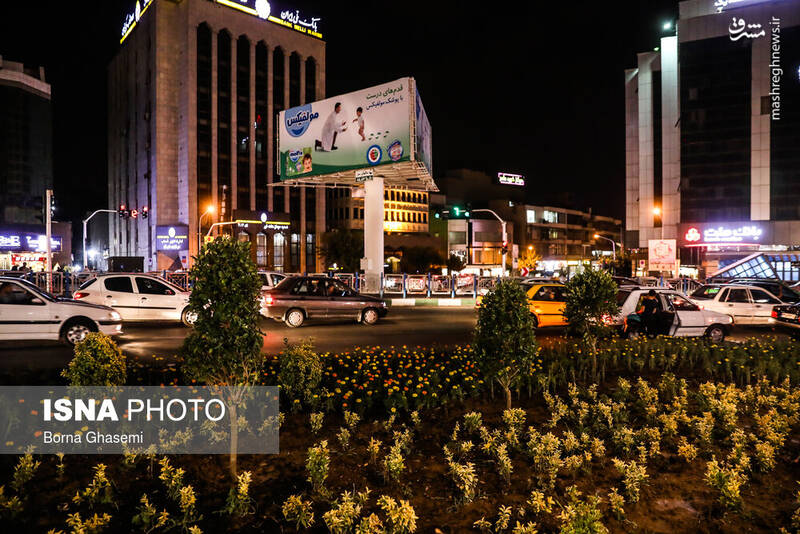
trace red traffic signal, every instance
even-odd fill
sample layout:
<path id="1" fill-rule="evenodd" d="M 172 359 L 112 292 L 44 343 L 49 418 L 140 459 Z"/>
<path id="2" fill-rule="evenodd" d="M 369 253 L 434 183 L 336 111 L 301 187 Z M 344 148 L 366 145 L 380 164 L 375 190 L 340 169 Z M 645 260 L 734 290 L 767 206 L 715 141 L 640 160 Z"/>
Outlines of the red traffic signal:
<path id="1" fill-rule="evenodd" d="M 144 206 L 141 210 L 141 217 L 144 219 L 148 218 L 149 214 L 149 208 L 148 206 Z"/>

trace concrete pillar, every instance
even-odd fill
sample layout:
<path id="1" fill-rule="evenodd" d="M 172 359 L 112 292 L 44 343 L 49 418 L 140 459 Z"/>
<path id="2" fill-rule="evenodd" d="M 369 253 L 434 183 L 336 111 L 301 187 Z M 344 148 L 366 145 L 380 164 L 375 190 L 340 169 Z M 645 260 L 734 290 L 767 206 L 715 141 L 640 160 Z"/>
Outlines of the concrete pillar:
<path id="1" fill-rule="evenodd" d="M 255 81 L 256 59 L 256 43 L 251 40 L 249 50 L 249 131 L 248 136 L 249 172 L 250 210 L 256 210 L 256 178 L 255 174 L 256 164 L 256 157 L 255 150 L 256 146 L 255 139 L 256 101 Z"/>
<path id="2" fill-rule="evenodd" d="M 220 210 L 219 202 L 218 165 L 218 61 L 218 32 L 212 28 L 211 37 L 211 118 L 211 178 L 212 202 L 216 209 L 214 215 L 207 216 L 216 219 Z"/>
<path id="3" fill-rule="evenodd" d="M 307 265 L 306 236 L 308 231 L 307 224 L 307 217 L 306 200 L 307 196 L 306 187 L 302 185 L 301 189 L 300 210 L 300 220 L 301 246 L 300 259 L 302 268 L 301 271 L 305 271 Z M 298 54 L 299 64 L 299 79 L 300 105 L 304 104 L 305 76 L 305 56 Z"/>
<path id="4" fill-rule="evenodd" d="M 231 186 L 228 195 L 228 205 L 230 210 L 229 217 L 233 220 L 233 210 L 237 209 L 238 196 L 237 163 L 238 152 L 237 139 L 238 135 L 237 128 L 237 64 L 238 56 L 237 51 L 238 39 L 235 35 L 231 35 L 231 53 L 230 70 L 231 68 L 230 101 L 231 108 L 230 115 L 230 161 L 231 173 L 230 182 Z"/>
<path id="5" fill-rule="evenodd" d="M 364 223 L 364 249 L 365 257 L 362 261 L 362 267 L 365 272 L 365 291 L 369 293 L 377 293 L 380 289 L 381 276 L 383 272 L 384 254 L 384 235 L 383 231 L 384 207 L 384 178 L 377 176 L 365 183 L 365 191 L 364 206 L 365 210 Z"/>
<path id="6" fill-rule="evenodd" d="M 283 79 L 284 83 L 283 89 L 284 93 L 284 109 L 288 109 L 290 100 L 290 60 L 291 54 L 284 51 L 284 75 Z M 289 214 L 290 208 L 290 191 L 288 186 L 285 186 L 284 203 L 284 212 Z M 287 247 L 291 240 L 287 238 Z M 287 248 L 287 259 L 290 258 Z"/>
<path id="7" fill-rule="evenodd" d="M 274 188 L 268 184 L 273 184 L 273 178 L 275 166 L 273 151 L 273 144 L 275 140 L 273 136 L 274 109 L 273 98 L 273 84 L 274 80 L 273 73 L 273 63 L 272 56 L 274 49 L 272 46 L 268 46 L 266 55 L 267 61 L 266 69 L 267 73 L 267 111 L 266 122 L 267 134 L 266 138 L 267 148 L 267 168 L 266 175 L 267 187 L 268 211 L 274 211 L 273 198 Z"/>

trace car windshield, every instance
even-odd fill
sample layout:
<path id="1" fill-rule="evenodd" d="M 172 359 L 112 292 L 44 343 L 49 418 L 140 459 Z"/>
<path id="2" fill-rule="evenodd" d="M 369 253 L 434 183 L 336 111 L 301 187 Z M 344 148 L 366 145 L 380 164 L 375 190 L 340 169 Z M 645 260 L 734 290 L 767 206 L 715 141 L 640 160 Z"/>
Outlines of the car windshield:
<path id="1" fill-rule="evenodd" d="M 623 290 L 621 290 L 617 292 L 616 301 L 618 306 L 622 306 L 626 301 L 628 297 L 631 293 L 631 291 Z"/>
<path id="2" fill-rule="evenodd" d="M 49 301 L 54 302 L 57 300 L 55 296 L 41 289 L 34 284 L 26 280 L 22 279 L 17 279 L 16 281 L 22 284 L 26 288 L 45 299 Z"/>
<path id="3" fill-rule="evenodd" d="M 97 277 L 94 277 L 89 279 L 82 283 L 79 287 L 80 290 L 85 289 L 87 288 L 97 281 Z"/>
<path id="4" fill-rule="evenodd" d="M 287 277 L 282 280 L 273 288 L 278 289 L 284 289 L 292 285 L 294 281 L 296 278 L 291 277 Z"/>

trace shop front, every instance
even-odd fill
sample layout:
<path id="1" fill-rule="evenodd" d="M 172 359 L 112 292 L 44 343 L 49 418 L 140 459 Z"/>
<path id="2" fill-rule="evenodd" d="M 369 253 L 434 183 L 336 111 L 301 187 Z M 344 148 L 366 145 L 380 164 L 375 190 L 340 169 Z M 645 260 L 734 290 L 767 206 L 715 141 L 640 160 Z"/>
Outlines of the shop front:
<path id="1" fill-rule="evenodd" d="M 300 242 L 300 235 L 294 232 L 291 224 L 289 214 L 263 211 L 236 210 L 235 215 L 237 224 L 233 226 L 233 231 L 237 240 L 251 243 L 251 257 L 259 269 L 282 272 L 293 270 L 300 270 L 300 247 L 305 246 L 306 257 L 315 258 L 316 245 L 313 234 L 306 234 L 305 244 Z"/>
<path id="2" fill-rule="evenodd" d="M 0 227 L 0 270 L 6 270 L 19 269 L 24 267 L 36 271 L 42 271 L 46 269 L 47 253 L 47 238 L 43 227 L 39 227 L 35 225 L 10 225 Z M 51 236 L 51 251 L 53 255 L 53 267 L 69 264 L 69 257 L 63 258 L 65 253 L 63 236 L 54 232 Z"/>

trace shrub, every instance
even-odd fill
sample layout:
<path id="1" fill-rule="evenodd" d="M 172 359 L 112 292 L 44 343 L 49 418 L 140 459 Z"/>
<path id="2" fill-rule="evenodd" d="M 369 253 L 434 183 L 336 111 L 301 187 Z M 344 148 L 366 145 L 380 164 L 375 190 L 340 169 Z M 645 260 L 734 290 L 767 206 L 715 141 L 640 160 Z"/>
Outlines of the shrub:
<path id="1" fill-rule="evenodd" d="M 514 281 L 502 280 L 484 298 L 479 313 L 475 334 L 474 347 L 477 364 L 488 380 L 497 382 L 505 392 L 506 409 L 511 409 L 511 389 L 517 386 L 522 375 L 532 374 L 535 369 L 535 361 L 537 350 L 533 329 L 533 320 L 529 310 L 526 293 L 520 285 Z"/>
<path id="2" fill-rule="evenodd" d="M 318 389 L 322 376 L 323 368 L 320 357 L 313 351 L 313 344 L 309 339 L 296 344 L 290 344 L 285 339 L 285 348 L 280 358 L 280 364 L 278 379 L 282 394 L 287 400 L 300 402 L 291 402 L 294 409 L 299 408 L 302 402 L 310 402 Z"/>
<path id="3" fill-rule="evenodd" d="M 569 330 L 574 334 L 584 338 L 595 353 L 597 338 L 609 330 L 603 321 L 609 316 L 614 317 L 618 312 L 619 308 L 616 301 L 617 285 L 608 272 L 586 269 L 571 278 L 566 284 L 566 304 L 564 314 L 568 322 Z"/>
<path id="4" fill-rule="evenodd" d="M 115 386 L 124 385 L 127 377 L 126 358 L 113 340 L 109 337 L 101 333 L 94 332 L 88 334 L 85 339 L 74 347 L 74 356 L 67 368 L 62 371 L 61 376 L 65 378 L 71 386 Z"/>
<path id="5" fill-rule="evenodd" d="M 306 468 L 309 474 L 308 481 L 311 482 L 315 491 L 320 492 L 324 491 L 324 484 L 328 474 L 330 459 L 327 440 L 322 440 L 318 446 L 308 448 L 308 454 L 306 462 Z"/>
<path id="6" fill-rule="evenodd" d="M 314 523 L 314 515 L 311 501 L 305 501 L 298 495 L 292 495 L 283 503 L 282 512 L 287 521 L 294 522 L 298 531 L 301 527 L 305 529 L 311 527 Z"/>

